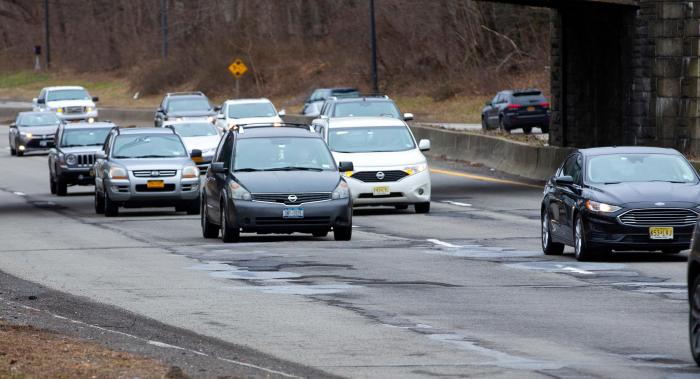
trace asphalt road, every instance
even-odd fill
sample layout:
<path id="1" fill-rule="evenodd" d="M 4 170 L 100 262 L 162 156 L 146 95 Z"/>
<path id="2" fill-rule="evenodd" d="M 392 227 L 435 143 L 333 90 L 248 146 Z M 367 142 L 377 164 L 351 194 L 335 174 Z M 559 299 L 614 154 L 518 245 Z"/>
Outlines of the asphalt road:
<path id="1" fill-rule="evenodd" d="M 201 238 L 198 218 L 163 209 L 125 210 L 114 220 L 93 214 L 92 187 L 71 187 L 67 197 L 58 198 L 49 194 L 47 161 L 44 153 L 11 158 L 7 146 L 7 127 L 0 127 L 0 270 L 0 280 L 0 316 L 97 339 L 115 347 L 161 358 L 195 376 L 214 377 L 227 373 L 265 377 L 445 377 L 680 378 L 700 376 L 689 355 L 687 337 L 687 309 L 684 280 L 687 255 L 673 256 L 644 253 L 615 254 L 608 262 L 576 263 L 569 248 L 564 257 L 544 257 L 539 250 L 539 184 L 516 182 L 485 169 L 432 161 L 434 201 L 429 216 L 385 208 L 357 209 L 351 242 L 336 242 L 330 237 L 245 235 L 238 245 Z"/>

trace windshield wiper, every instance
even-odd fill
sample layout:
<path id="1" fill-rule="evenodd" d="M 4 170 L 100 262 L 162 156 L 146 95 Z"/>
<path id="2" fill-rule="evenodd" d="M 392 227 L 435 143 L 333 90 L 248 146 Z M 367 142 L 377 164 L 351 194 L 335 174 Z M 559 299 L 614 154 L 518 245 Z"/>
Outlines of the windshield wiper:
<path id="1" fill-rule="evenodd" d="M 617 181 L 619 182 L 605 182 L 602 184 L 607 185 L 619 184 L 622 182 Z"/>
<path id="2" fill-rule="evenodd" d="M 140 158 L 181 158 L 181 156 L 172 156 L 154 155 L 141 155 L 143 156 L 138 156 L 132 157 L 137 159 Z"/>
<path id="3" fill-rule="evenodd" d="M 665 182 L 678 184 L 687 183 L 689 182 L 682 181 L 666 180 L 665 180 L 650 180 L 650 182 Z"/>
<path id="4" fill-rule="evenodd" d="M 235 169 L 234 171 L 237 172 L 251 172 L 262 171 L 264 170 L 253 168 L 243 168 L 239 169 Z"/>
<path id="5" fill-rule="evenodd" d="M 285 167 L 273 168 L 265 169 L 265 171 L 293 171 L 297 170 L 308 171 L 323 171 L 323 169 L 314 167 L 305 167 L 291 166 L 287 166 Z"/>

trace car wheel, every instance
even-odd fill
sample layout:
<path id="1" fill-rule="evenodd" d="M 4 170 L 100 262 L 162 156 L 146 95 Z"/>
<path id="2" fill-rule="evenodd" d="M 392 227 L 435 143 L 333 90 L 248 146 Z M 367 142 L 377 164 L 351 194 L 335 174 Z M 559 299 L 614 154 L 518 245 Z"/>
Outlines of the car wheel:
<path id="1" fill-rule="evenodd" d="M 583 224 L 581 216 L 576 216 L 575 222 L 574 235 L 575 258 L 579 261 L 586 261 L 592 259 L 594 255 L 594 253 L 587 245 L 583 228 Z"/>
<path id="2" fill-rule="evenodd" d="M 219 226 L 214 224 L 209 221 L 208 208 L 206 205 L 204 197 L 202 197 L 200 215 L 201 225 L 203 237 L 208 239 L 217 238 L 219 235 Z"/>
<path id="3" fill-rule="evenodd" d="M 11 143 L 9 143 L 10 148 L 10 152 L 11 156 L 15 156 L 17 152 L 15 149 L 16 148 L 13 148 Z"/>
<path id="4" fill-rule="evenodd" d="M 108 194 L 106 192 L 103 197 L 104 201 L 104 215 L 107 217 L 113 217 L 118 216 L 119 210 L 117 205 L 110 199 Z"/>
<path id="5" fill-rule="evenodd" d="M 523 127 L 522 129 L 524 134 L 530 134 L 532 131 L 532 127 Z"/>
<path id="6" fill-rule="evenodd" d="M 67 192 L 67 183 L 59 177 L 58 176 L 55 180 L 56 188 L 56 195 L 61 196 L 66 196 Z"/>
<path id="7" fill-rule="evenodd" d="M 549 126 L 547 125 L 542 125 L 540 128 L 542 133 L 544 134 L 549 133 Z"/>
<path id="8" fill-rule="evenodd" d="M 542 225 L 541 231 L 542 243 L 542 250 L 545 255 L 562 255 L 564 248 L 564 244 L 558 243 L 552 241 L 552 237 L 550 229 L 550 222 L 549 215 L 545 211 L 541 217 Z"/>
<path id="9" fill-rule="evenodd" d="M 329 233 L 329 231 L 327 230 L 323 231 L 319 231 L 315 232 L 314 231 L 312 235 L 315 237 L 326 237 Z"/>
<path id="10" fill-rule="evenodd" d="M 198 196 L 197 198 L 190 201 L 186 209 L 187 216 L 188 215 L 198 215 L 200 212 L 200 197 Z"/>
<path id="11" fill-rule="evenodd" d="M 414 204 L 415 212 L 419 214 L 428 213 L 429 213 L 430 209 L 430 202 L 425 202 L 423 203 L 418 203 Z"/>
<path id="12" fill-rule="evenodd" d="M 105 209 L 104 199 L 102 195 L 100 195 L 96 190 L 95 193 L 94 198 L 94 202 L 95 210 L 96 214 L 103 214 Z"/>
<path id="13" fill-rule="evenodd" d="M 397 204 L 399 205 L 395 205 L 395 209 L 400 210 L 406 210 L 408 208 L 408 204 Z"/>
<path id="14" fill-rule="evenodd" d="M 24 151 L 17 149 L 16 152 L 16 156 L 21 157 L 24 155 Z"/>
<path id="15" fill-rule="evenodd" d="M 663 254 L 672 255 L 678 254 L 683 250 L 676 248 L 671 248 L 667 249 L 663 249 L 662 252 Z"/>
<path id="16" fill-rule="evenodd" d="M 333 230 L 334 236 L 334 240 L 339 241 L 347 241 L 351 240 L 352 234 L 352 227 L 353 226 L 350 225 L 346 226 L 334 226 Z"/>
<path id="17" fill-rule="evenodd" d="M 696 275 L 693 279 L 690 290 L 689 297 L 690 306 L 689 309 L 689 334 L 691 353 L 697 365 L 700 366 L 700 275 Z"/>
<path id="18" fill-rule="evenodd" d="M 52 175 L 51 174 L 49 179 L 50 183 L 50 192 L 55 195 L 57 192 L 57 187 L 54 179 Z"/>
<path id="19" fill-rule="evenodd" d="M 222 201 L 220 208 L 220 219 L 221 235 L 223 242 L 229 243 L 232 242 L 238 242 L 240 239 L 240 231 L 238 227 L 234 225 L 230 225 L 227 217 L 224 203 Z"/>

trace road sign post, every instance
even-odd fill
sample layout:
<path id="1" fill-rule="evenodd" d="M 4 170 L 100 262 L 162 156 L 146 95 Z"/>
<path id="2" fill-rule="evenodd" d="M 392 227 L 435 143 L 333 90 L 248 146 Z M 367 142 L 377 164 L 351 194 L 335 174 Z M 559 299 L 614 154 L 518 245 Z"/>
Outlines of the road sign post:
<path id="1" fill-rule="evenodd" d="M 228 67 L 229 72 L 233 75 L 236 81 L 236 98 L 240 98 L 240 79 L 248 70 L 248 69 L 244 62 L 240 59 L 235 59 Z"/>

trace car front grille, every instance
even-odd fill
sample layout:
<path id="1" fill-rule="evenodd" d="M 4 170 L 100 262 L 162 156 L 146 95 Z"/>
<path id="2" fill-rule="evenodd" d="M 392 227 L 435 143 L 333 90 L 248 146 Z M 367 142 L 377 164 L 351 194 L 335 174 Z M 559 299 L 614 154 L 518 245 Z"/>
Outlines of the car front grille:
<path id="1" fill-rule="evenodd" d="M 139 192 L 170 192 L 175 191 L 177 185 L 173 184 L 165 184 L 163 188 L 150 188 L 145 184 L 140 184 L 135 186 L 136 191 Z"/>
<path id="2" fill-rule="evenodd" d="M 82 167 L 90 167 L 94 164 L 95 160 L 95 154 L 78 154 L 76 155 L 77 161 L 77 166 Z"/>
<path id="3" fill-rule="evenodd" d="M 351 177 L 358 180 L 365 182 L 392 182 L 397 181 L 409 175 L 405 172 L 400 170 L 391 170 L 389 171 L 364 171 L 353 173 Z"/>
<path id="4" fill-rule="evenodd" d="M 327 193 L 296 193 L 292 194 L 266 193 L 256 193 L 252 194 L 252 199 L 256 201 L 275 203 L 282 203 L 288 205 L 296 205 L 305 203 L 329 200 L 331 199 L 331 193 Z M 296 196 L 295 201 L 292 201 L 288 198 Z"/>
<path id="5" fill-rule="evenodd" d="M 150 177 L 172 177 L 177 174 L 177 170 L 134 170 L 132 172 L 135 177 L 143 178 Z"/>
<path id="6" fill-rule="evenodd" d="M 399 192 L 391 192 L 390 194 L 386 195 L 378 195 L 376 196 L 372 193 L 363 193 L 359 194 L 358 198 L 368 199 L 371 198 L 397 198 L 402 197 L 405 195 L 403 193 Z"/>
<path id="7" fill-rule="evenodd" d="M 64 111 L 65 114 L 78 114 L 83 113 L 85 112 L 85 108 L 81 106 L 75 106 L 73 107 L 66 107 Z"/>
<path id="8" fill-rule="evenodd" d="M 622 224 L 630 226 L 646 227 L 657 226 L 673 226 L 678 227 L 694 225 L 698 219 L 698 213 L 690 209 L 676 208 L 660 208 L 656 209 L 637 209 L 629 211 L 619 216 L 618 219 Z"/>

